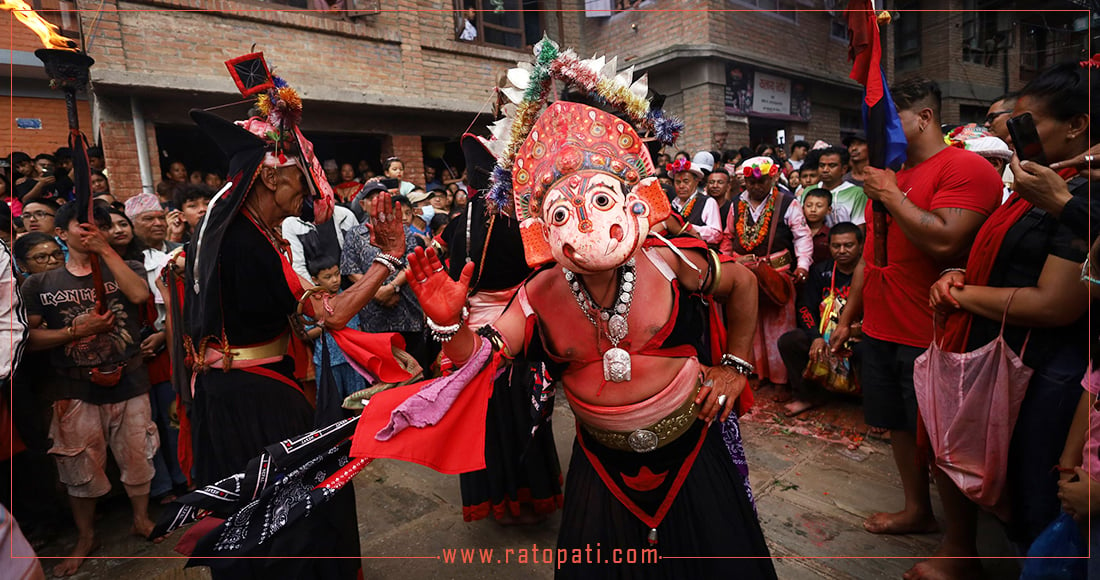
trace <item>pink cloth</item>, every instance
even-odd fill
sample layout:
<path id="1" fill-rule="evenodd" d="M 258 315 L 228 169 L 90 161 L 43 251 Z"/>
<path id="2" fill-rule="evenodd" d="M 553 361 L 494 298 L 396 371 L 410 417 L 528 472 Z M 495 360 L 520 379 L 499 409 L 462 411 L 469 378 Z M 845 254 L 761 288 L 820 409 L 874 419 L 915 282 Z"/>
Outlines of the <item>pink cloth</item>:
<path id="1" fill-rule="evenodd" d="M 1083 458 L 1083 468 L 1088 472 L 1091 479 L 1095 481 L 1100 481 L 1100 441 L 1100 414 L 1094 404 L 1089 411 L 1089 426 L 1088 437 L 1085 443 Z M 1100 370 L 1094 370 L 1084 376 L 1082 386 L 1093 396 L 1100 394 Z M 1090 368 L 1093 368 L 1090 361 Z"/>
<path id="2" fill-rule="evenodd" d="M 21 580 L 42 577 L 42 568 L 33 549 L 22 533 L 18 524 L 13 517 L 4 507 L 0 505 L 0 545 L 4 546 L 0 552 L 0 578 L 7 578 L 15 580 Z"/>
<path id="3" fill-rule="evenodd" d="M 9 197 L 4 200 L 8 205 L 11 211 L 13 216 L 17 217 L 21 216 L 23 210 L 23 206 L 22 202 L 18 199 L 13 197 Z"/>
<path id="4" fill-rule="evenodd" d="M 691 357 L 685 361 L 684 365 L 666 388 L 645 400 L 628 405 L 613 407 L 593 405 L 577 400 L 566 390 L 567 397 L 574 414 L 582 423 L 605 430 L 625 432 L 651 426 L 672 413 L 692 394 L 694 387 L 698 385 L 700 366 L 696 357 Z"/>
<path id="5" fill-rule="evenodd" d="M 794 301 L 793 297 L 786 305 L 779 307 L 760 301 L 757 328 L 753 342 L 755 372 L 761 379 L 765 379 L 774 384 L 788 384 L 788 375 L 778 349 L 778 340 L 785 333 L 796 328 Z"/>
<path id="6" fill-rule="evenodd" d="M 415 394 L 410 397 L 391 412 L 389 423 L 374 436 L 379 441 L 387 441 L 409 426 L 421 428 L 436 424 L 450 408 L 464 388 L 480 373 L 492 354 L 492 347 L 488 340 L 482 339 L 478 350 L 463 366 L 452 374 L 428 382 Z"/>
<path id="7" fill-rule="evenodd" d="M 479 291 L 469 298 L 469 314 L 467 325 L 473 329 L 492 324 L 500 317 L 516 292 L 516 287 L 495 291 Z"/>

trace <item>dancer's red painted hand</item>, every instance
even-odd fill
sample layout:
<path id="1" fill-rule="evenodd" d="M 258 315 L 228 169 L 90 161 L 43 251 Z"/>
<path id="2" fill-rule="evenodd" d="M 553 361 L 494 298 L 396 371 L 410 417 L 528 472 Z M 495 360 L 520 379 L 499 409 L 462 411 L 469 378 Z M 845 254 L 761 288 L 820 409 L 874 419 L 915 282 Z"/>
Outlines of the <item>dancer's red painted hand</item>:
<path id="1" fill-rule="evenodd" d="M 402 209 L 400 205 L 393 203 L 391 194 L 382 191 L 373 201 L 370 212 L 371 218 L 371 243 L 377 247 L 384 253 L 399 258 L 406 250 L 404 228 L 401 215 Z"/>
<path id="2" fill-rule="evenodd" d="M 474 267 L 473 263 L 466 263 L 457 282 L 451 279 L 433 248 L 424 249 L 417 247 L 414 253 L 408 254 L 408 285 L 416 295 L 426 316 L 439 325 L 450 325 L 460 322 L 461 312 L 466 303 L 468 290 Z"/>

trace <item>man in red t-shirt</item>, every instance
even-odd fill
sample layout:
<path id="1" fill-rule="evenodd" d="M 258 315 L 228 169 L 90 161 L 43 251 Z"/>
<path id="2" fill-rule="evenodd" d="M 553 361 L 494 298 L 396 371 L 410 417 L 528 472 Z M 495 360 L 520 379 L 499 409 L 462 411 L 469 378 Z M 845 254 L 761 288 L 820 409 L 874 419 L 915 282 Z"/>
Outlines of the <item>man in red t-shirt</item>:
<path id="1" fill-rule="evenodd" d="M 932 341 L 933 312 L 929 304 L 929 289 L 944 268 L 965 265 L 971 243 L 984 221 L 1000 203 L 1002 184 L 992 166 L 977 154 L 946 145 L 940 126 L 941 92 L 934 81 L 918 78 L 901 82 L 891 90 L 908 143 L 907 161 L 900 173 L 868 167 L 864 187 L 867 196 L 882 203 L 889 213 L 886 235 L 888 266 L 874 267 L 875 232 L 868 228 L 864 253 L 866 273 L 860 300 L 864 305 L 862 382 L 866 423 L 872 427 L 891 431 L 891 444 L 903 485 L 905 508 L 897 513 L 875 513 L 863 522 L 869 532 L 898 534 L 926 532 L 936 529 L 929 494 L 928 467 L 917 463 L 915 434 L 918 410 L 913 385 L 913 362 Z M 874 223 L 871 203 L 866 208 L 866 223 Z"/>

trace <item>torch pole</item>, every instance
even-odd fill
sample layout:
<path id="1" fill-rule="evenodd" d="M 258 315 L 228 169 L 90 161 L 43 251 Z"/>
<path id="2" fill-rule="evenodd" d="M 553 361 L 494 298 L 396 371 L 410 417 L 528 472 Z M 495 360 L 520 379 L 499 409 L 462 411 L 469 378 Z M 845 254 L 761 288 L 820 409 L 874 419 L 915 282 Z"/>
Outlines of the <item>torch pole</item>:
<path id="1" fill-rule="evenodd" d="M 69 129 L 69 145 L 73 159 L 74 202 L 82 213 L 78 213 L 78 221 L 95 225 L 93 213 L 94 205 L 90 189 L 90 170 L 87 154 L 87 142 L 80 131 L 76 93 L 88 85 L 90 68 L 95 61 L 80 51 L 49 48 L 35 50 L 35 55 L 42 61 L 52 89 L 60 89 L 64 93 Z M 106 292 L 101 263 L 97 254 L 88 254 L 93 275 L 93 288 L 99 314 L 107 313 Z"/>
<path id="2" fill-rule="evenodd" d="M 88 164 L 84 138 L 79 128 L 78 113 L 75 89 L 66 87 L 64 90 L 70 134 L 70 148 L 74 155 L 80 155 L 84 162 L 73 167 L 86 174 L 82 179 L 78 178 L 74 180 L 75 188 L 75 197 L 86 200 L 87 212 L 80 221 L 97 226 L 94 219 L 94 203 L 90 190 L 90 168 Z M 106 313 L 108 309 L 106 302 L 106 292 L 101 263 L 98 255 L 90 252 L 88 256 L 93 278 L 93 286 L 97 313 L 101 315 Z M 80 152 L 75 152 L 78 147 Z"/>

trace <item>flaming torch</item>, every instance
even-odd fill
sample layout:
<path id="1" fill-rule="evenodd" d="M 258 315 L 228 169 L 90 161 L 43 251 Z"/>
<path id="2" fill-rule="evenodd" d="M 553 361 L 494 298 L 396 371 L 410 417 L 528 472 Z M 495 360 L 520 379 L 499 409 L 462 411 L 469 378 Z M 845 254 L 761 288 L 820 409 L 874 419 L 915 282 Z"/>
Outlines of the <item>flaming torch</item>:
<path id="1" fill-rule="evenodd" d="M 32 30 L 41 40 L 45 48 L 36 50 L 35 54 L 44 64 L 45 71 L 50 80 L 51 89 L 63 91 L 65 96 L 69 133 L 69 145 L 72 155 L 74 173 L 75 201 L 81 222 L 92 223 L 92 200 L 90 188 L 90 170 L 87 153 L 87 140 L 80 131 L 76 98 L 76 92 L 86 89 L 94 60 L 77 48 L 77 42 L 60 34 L 58 27 L 43 18 L 22 0 L 0 0 L 0 8 L 11 11 L 15 18 Z M 93 273 L 94 287 L 98 310 L 101 315 L 106 312 L 105 291 L 100 262 L 95 254 L 89 256 Z"/>

